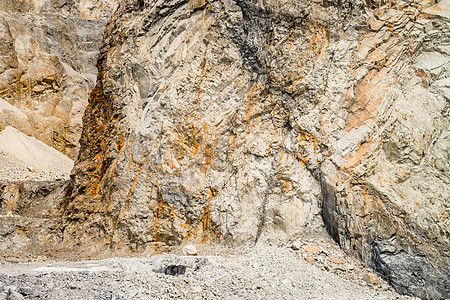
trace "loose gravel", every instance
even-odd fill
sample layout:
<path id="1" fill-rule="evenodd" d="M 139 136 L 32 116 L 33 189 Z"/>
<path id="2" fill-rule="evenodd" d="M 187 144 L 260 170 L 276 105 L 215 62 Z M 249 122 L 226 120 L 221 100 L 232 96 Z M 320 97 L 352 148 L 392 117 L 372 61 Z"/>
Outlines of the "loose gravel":
<path id="1" fill-rule="evenodd" d="M 223 248 L 200 248 L 198 253 L 208 255 L 190 256 L 181 256 L 173 254 L 164 254 L 146 258 L 113 258 L 101 260 L 76 262 L 3 263 L 0 267 L 0 299 L 6 299 L 7 295 L 29 299 L 371 299 L 412 299 L 396 294 L 380 277 L 373 283 L 367 275 L 370 270 L 347 260 L 343 257 L 339 264 L 330 262 L 337 265 L 342 264 L 339 272 L 323 263 L 318 262 L 317 257 L 326 257 L 327 248 L 325 244 L 313 245 L 323 250 L 313 254 L 307 239 L 293 245 L 276 246 L 258 245 L 252 248 L 227 249 Z M 315 256 L 316 262 L 304 259 Z M 294 250 L 298 245 L 300 249 Z"/>

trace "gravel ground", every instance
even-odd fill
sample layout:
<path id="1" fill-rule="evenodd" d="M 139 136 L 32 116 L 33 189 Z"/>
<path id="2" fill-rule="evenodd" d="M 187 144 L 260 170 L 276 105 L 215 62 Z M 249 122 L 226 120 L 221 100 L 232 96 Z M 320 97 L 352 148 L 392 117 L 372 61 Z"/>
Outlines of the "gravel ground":
<path id="1" fill-rule="evenodd" d="M 397 294 L 382 279 L 367 276 L 371 271 L 359 265 L 343 255 L 338 263 L 325 253 L 332 244 L 327 241 L 312 244 L 307 240 L 301 239 L 290 245 L 278 246 L 258 245 L 253 248 L 227 249 L 229 248 L 200 247 L 198 256 L 183 256 L 172 254 L 155 255 L 149 258 L 113 258 L 93 261 L 20 263 L 4 262 L 0 265 L 0 299 L 17 297 L 13 299 L 175 299 L 411 299 Z M 329 263 L 342 266 L 338 268 L 330 267 Z"/>

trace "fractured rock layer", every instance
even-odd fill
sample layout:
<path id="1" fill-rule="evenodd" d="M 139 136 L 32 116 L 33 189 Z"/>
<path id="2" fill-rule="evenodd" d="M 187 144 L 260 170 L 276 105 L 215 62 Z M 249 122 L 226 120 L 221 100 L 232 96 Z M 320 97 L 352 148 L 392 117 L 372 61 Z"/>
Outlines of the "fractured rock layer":
<path id="1" fill-rule="evenodd" d="M 77 244 L 99 252 L 104 244 L 117 253 L 165 250 L 189 240 L 234 243 L 253 243 L 259 241 L 282 241 L 317 229 L 325 223 L 330 233 L 343 249 L 359 257 L 374 268 L 400 292 L 436 299 L 449 297 L 449 154 L 448 92 L 450 35 L 447 2 L 391 2 L 385 5 L 375 1 L 267 1 L 172 0 L 168 1 L 124 1 L 108 24 L 98 64 L 99 76 L 85 113 L 80 152 L 74 169 L 70 195 L 64 204 L 67 217 L 67 239 L 75 238 Z"/>
<path id="2" fill-rule="evenodd" d="M 0 130 L 10 125 L 29 135 L 31 135 L 71 157 L 76 157 L 81 129 L 81 121 L 90 91 L 95 83 L 97 71 L 95 65 L 106 20 L 115 8 L 114 1 L 109 1 L 108 7 L 97 4 L 98 12 L 90 11 L 88 0 L 81 3 L 64 2 L 64 5 L 57 5 L 56 1 L 3 1 L 0 5 Z"/>

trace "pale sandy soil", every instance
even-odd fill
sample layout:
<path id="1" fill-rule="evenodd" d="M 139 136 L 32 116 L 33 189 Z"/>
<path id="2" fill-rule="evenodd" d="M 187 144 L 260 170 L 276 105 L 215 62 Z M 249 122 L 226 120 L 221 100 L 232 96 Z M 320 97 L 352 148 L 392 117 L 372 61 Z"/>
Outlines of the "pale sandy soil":
<path id="1" fill-rule="evenodd" d="M 0 132 L 0 182 L 7 182 L 27 180 L 41 180 L 48 181 L 60 179 L 67 179 L 73 166 L 73 161 L 69 158 L 55 149 L 32 137 L 27 136 L 14 128 L 9 126 Z"/>

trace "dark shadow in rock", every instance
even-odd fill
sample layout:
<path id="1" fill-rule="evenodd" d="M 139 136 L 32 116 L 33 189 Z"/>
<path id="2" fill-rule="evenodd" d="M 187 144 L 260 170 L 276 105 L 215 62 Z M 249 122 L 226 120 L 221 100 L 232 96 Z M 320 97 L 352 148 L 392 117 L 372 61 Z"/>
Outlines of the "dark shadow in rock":
<path id="1" fill-rule="evenodd" d="M 162 273 L 164 274 L 173 276 L 184 275 L 186 271 L 187 267 L 188 266 L 182 265 L 168 265 L 170 266 L 163 267 L 155 271 L 157 273 Z"/>

